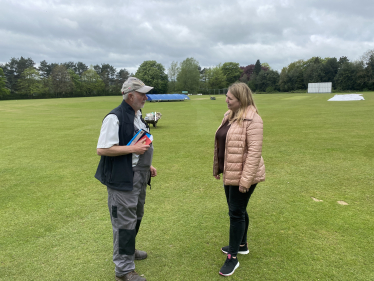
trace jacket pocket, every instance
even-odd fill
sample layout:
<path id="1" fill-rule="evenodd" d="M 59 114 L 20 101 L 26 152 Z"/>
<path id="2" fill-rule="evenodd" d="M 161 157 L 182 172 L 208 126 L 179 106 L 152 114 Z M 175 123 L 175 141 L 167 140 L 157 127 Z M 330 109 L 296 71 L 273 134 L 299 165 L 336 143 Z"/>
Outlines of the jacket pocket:
<path id="1" fill-rule="evenodd" d="M 112 157 L 105 156 L 103 164 L 103 169 L 102 173 L 103 173 L 102 177 L 105 182 L 110 182 L 111 180 L 112 175 L 113 161 Z"/>

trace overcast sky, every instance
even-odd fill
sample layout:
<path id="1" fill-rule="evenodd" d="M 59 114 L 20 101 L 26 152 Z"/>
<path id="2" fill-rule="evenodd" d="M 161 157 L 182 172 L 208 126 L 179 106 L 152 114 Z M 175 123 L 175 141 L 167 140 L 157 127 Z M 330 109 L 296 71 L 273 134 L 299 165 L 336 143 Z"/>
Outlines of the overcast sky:
<path id="1" fill-rule="evenodd" d="M 159 1 L 125 0 L 0 0 L 0 63 L 9 62 L 12 57 L 31 57 L 37 64 L 44 59 L 49 63 L 61 63 L 69 61 L 81 61 L 88 65 L 108 63 L 119 69 L 124 68 L 133 73 L 144 60 L 155 60 L 163 65 L 167 71 L 172 61 L 180 62 L 189 57 L 195 58 L 203 68 L 226 62 L 236 62 L 243 66 L 255 63 L 257 59 L 268 64 L 274 69 L 279 71 L 290 63 L 300 59 L 306 60 L 314 56 L 325 57 L 337 57 L 346 56 L 352 61 L 359 59 L 366 50 L 374 49 L 374 0 L 368 0 L 232 0 L 228 1 L 212 0 L 163 0 Z"/>

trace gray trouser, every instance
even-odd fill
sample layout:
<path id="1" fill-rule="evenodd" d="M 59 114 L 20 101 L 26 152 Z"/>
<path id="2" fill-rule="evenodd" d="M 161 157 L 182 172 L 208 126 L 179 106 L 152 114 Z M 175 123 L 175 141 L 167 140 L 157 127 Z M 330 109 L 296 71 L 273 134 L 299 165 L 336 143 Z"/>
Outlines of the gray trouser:
<path id="1" fill-rule="evenodd" d="M 133 191 L 120 191 L 108 188 L 108 205 L 111 218 L 113 233 L 113 261 L 115 264 L 115 272 L 117 276 L 122 276 L 135 269 L 135 265 L 134 261 L 135 255 L 135 239 L 137 231 L 137 223 L 139 225 L 144 213 L 144 207 L 147 183 L 149 178 L 149 169 L 147 170 L 140 170 L 134 171 L 133 187 Z"/>

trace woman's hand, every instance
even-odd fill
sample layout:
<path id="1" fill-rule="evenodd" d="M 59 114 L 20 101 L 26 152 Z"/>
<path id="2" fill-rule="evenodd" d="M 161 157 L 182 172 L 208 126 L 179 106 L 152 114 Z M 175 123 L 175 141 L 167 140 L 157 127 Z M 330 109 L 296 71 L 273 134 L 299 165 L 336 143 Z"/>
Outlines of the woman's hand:
<path id="1" fill-rule="evenodd" d="M 246 188 L 242 186 L 239 186 L 239 190 L 241 193 L 245 193 L 248 192 L 249 189 Z"/>
<path id="2" fill-rule="evenodd" d="M 216 175 L 214 176 L 218 181 L 220 179 L 220 175 Z"/>

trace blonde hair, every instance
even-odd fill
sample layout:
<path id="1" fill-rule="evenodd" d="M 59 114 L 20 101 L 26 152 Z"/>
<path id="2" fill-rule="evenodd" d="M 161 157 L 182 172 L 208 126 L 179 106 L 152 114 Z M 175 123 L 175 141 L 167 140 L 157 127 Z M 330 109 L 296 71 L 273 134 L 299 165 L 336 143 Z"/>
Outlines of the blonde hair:
<path id="1" fill-rule="evenodd" d="M 230 124 L 231 124 L 236 121 L 240 124 L 241 124 L 244 119 L 244 115 L 246 111 L 249 106 L 253 106 L 256 112 L 258 113 L 258 111 L 253 99 L 252 92 L 248 86 L 244 83 L 240 82 L 233 83 L 228 89 L 228 91 L 239 101 L 240 105 L 239 109 L 235 112 L 231 111 L 229 114 L 228 119 Z"/>

